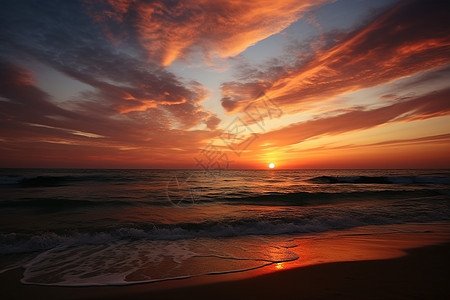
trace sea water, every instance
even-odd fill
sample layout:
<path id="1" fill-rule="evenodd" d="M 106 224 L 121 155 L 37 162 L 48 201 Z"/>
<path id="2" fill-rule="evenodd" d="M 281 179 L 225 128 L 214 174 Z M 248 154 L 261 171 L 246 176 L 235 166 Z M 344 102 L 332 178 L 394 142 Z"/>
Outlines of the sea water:
<path id="1" fill-rule="evenodd" d="M 0 174 L 0 272 L 20 267 L 24 269 L 23 283 L 68 286 L 111 285 L 123 285 L 211 274 L 239 272 L 299 259 L 299 255 L 291 249 L 299 245 L 299 240 L 339 231 L 366 228 L 365 234 L 377 234 L 382 226 L 394 232 L 400 227 L 408 224 L 423 225 L 450 221 L 450 170 L 221 170 L 206 172 L 202 170 L 103 170 L 61 169 L 1 169 Z"/>

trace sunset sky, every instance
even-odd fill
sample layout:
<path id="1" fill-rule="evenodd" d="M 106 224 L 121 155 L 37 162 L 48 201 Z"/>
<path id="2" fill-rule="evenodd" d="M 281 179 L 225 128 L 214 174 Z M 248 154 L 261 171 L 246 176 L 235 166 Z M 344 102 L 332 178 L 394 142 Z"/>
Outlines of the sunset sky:
<path id="1" fill-rule="evenodd" d="M 1 3 L 0 22 L 0 167 L 123 168 L 227 168 L 231 169 L 248 168 L 265 169 L 271 161 L 279 168 L 450 168 L 450 1 L 342 0 L 186 0 L 19 1 L 7 0 Z"/>

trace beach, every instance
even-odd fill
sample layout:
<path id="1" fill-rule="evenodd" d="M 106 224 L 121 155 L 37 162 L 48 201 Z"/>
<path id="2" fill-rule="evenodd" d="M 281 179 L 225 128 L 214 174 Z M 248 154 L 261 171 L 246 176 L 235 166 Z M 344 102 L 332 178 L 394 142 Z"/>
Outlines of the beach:
<path id="1" fill-rule="evenodd" d="M 21 270 L 11 271 L 0 275 L 2 299 L 156 299 L 300 299 L 447 299 L 450 295 L 450 288 L 448 284 L 450 265 L 448 254 L 450 250 L 450 243 L 447 243 L 410 249 L 402 256 L 390 259 L 371 260 L 318 264 L 274 272 L 247 278 L 237 279 L 232 277 L 227 280 L 218 282 L 203 281 L 174 285 L 170 282 L 116 287 L 83 287 L 79 288 L 61 287 L 50 287 L 19 284 Z"/>

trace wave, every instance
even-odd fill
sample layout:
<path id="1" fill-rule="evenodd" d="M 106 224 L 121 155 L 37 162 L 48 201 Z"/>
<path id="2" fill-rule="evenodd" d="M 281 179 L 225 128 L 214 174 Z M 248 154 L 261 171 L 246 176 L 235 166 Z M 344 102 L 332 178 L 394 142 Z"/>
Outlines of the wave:
<path id="1" fill-rule="evenodd" d="M 441 221 L 449 221 L 448 205 L 443 204 L 441 208 L 435 211 L 425 208 L 412 210 L 406 206 L 397 208 L 389 207 L 383 210 L 378 209 L 373 213 L 364 212 L 364 209 L 356 208 L 352 210 L 341 211 L 337 208 L 318 209 L 306 211 L 300 215 L 271 215 L 228 221 L 208 221 L 196 223 L 159 224 L 147 223 L 137 223 L 131 224 L 127 227 L 122 226 L 114 228 L 112 224 L 107 227 L 90 228 L 88 232 L 67 231 L 35 233 L 14 233 L 0 234 L 0 254 L 26 253 L 51 249 L 55 247 L 106 244 L 127 240 L 133 241 L 140 240 L 161 240 L 166 241 L 183 240 L 197 238 L 218 238 L 244 236 L 258 236 L 288 234 L 318 233 L 327 231 L 373 225 L 386 225 L 410 223 L 423 223 Z M 399 215 L 398 211 L 402 211 L 404 215 Z"/>
<path id="2" fill-rule="evenodd" d="M 337 203 L 357 202 L 378 200 L 383 201 L 406 199 L 422 199 L 440 197 L 449 195 L 450 191 L 445 189 L 422 189 L 418 190 L 388 190 L 372 191 L 338 192 L 332 193 L 320 192 L 269 193 L 260 195 L 251 196 L 232 193 L 225 196 L 211 195 L 199 196 L 194 202 L 181 203 L 175 206 L 181 207 L 185 206 L 218 204 L 239 205 L 278 206 L 318 206 Z M 119 200 L 101 200 L 54 198 L 24 198 L 16 200 L 6 200 L 0 201 L 0 208 L 18 209 L 47 210 L 57 211 L 58 210 L 67 210 L 85 208 L 109 208 L 155 206 L 173 206 L 177 199 L 168 199 L 164 192 L 159 195 L 155 194 L 139 200 L 133 198 L 123 197 L 118 197 Z"/>
<path id="3" fill-rule="evenodd" d="M 103 201 L 83 200 L 60 199 L 58 198 L 43 198 L 41 199 L 26 199 L 18 200 L 0 201 L 0 207 L 5 208 L 31 208 L 54 209 L 68 209 L 72 208 L 93 207 L 105 207 L 128 206 L 133 206 L 143 202 L 137 202 L 114 200 Z"/>
<path id="4" fill-rule="evenodd" d="M 225 196 L 200 196 L 193 202 L 180 203 L 180 207 L 186 206 L 219 204 L 238 205 L 279 206 L 317 206 L 338 203 L 355 202 L 378 200 L 386 201 L 404 199 L 424 199 L 430 197 L 448 196 L 450 191 L 446 190 L 421 189 L 412 191 L 403 190 L 391 191 L 387 190 L 375 191 L 347 192 L 337 192 L 333 193 L 319 192 L 274 193 L 251 196 L 246 195 L 232 194 Z M 58 198 L 24 198 L 17 200 L 6 200 L 0 201 L 0 208 L 18 209 L 49 210 L 55 211 L 60 210 L 67 210 L 85 208 L 108 208 L 153 206 L 173 206 L 177 199 L 169 199 L 163 193 L 160 195 L 152 195 L 147 198 L 136 199 L 125 197 L 119 197 L 117 201 L 112 199 L 106 200 L 72 199 Z"/>
<path id="5" fill-rule="evenodd" d="M 101 175 L 89 174 L 91 175 L 71 175 L 49 176 L 42 175 L 38 176 L 18 176 L 12 175 L 0 176 L 0 186 L 8 186 L 31 187 L 45 187 L 64 186 L 76 183 L 91 181 L 98 182 L 112 182 L 116 181 L 125 182 L 136 180 L 135 179 L 122 176 L 115 176 L 103 174 Z"/>
<path id="6" fill-rule="evenodd" d="M 368 184 L 450 184 L 450 178 L 446 177 L 430 177 L 408 176 L 349 176 L 345 177 L 325 176 L 320 176 L 309 179 L 310 182 L 326 184 L 341 183 Z"/>
<path id="7" fill-rule="evenodd" d="M 12 176 L 0 176 L 0 187 L 1 185 L 6 186 L 13 185 L 17 185 L 23 180 L 27 180 L 25 179 L 36 177 L 34 176 L 16 176 L 10 175 Z"/>
<path id="8" fill-rule="evenodd" d="M 338 202 L 364 201 L 377 200 L 388 200 L 392 199 L 396 200 L 401 199 L 410 199 L 432 197 L 447 195 L 448 190 L 440 189 L 422 189 L 418 190 L 390 190 L 368 191 L 342 192 L 336 192 L 332 193 L 328 192 L 306 192 L 284 193 L 273 193 L 254 196 L 221 198 L 222 202 L 230 204 L 265 205 L 278 205 L 301 206 L 314 206 L 324 204 L 330 204 Z M 215 199 L 210 199 L 211 203 Z"/>

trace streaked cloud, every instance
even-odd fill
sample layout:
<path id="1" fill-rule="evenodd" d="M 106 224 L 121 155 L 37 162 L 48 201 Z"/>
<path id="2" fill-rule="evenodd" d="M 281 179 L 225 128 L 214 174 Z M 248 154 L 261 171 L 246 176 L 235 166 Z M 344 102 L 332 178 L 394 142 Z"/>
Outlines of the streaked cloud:
<path id="1" fill-rule="evenodd" d="M 216 128 L 221 120 L 200 104 L 208 95 L 207 89 L 198 82 L 185 80 L 151 62 L 131 49 L 121 49 L 111 42 L 84 12 L 78 2 L 25 2 L 5 4 L 0 14 L 4 25 L 0 30 L 0 115 L 3 162 L 29 162 L 31 166 L 41 166 L 51 162 L 73 161 L 73 166 L 82 161 L 84 165 L 104 161 L 106 168 L 108 161 L 114 160 L 117 167 L 134 159 L 135 167 L 142 163 L 149 165 L 166 160 L 177 153 L 170 148 L 183 148 L 189 153 L 194 152 L 212 138 L 218 135 Z M 38 87 L 39 73 L 34 74 L 30 67 L 37 62 L 58 71 L 61 76 L 67 76 L 91 88 L 87 90 L 82 90 L 68 101 L 55 98 L 50 91 L 45 91 Z M 173 163 L 189 164 L 185 154 L 169 159 Z M 19 157 L 32 148 L 34 153 L 25 159 Z"/>
<path id="2" fill-rule="evenodd" d="M 305 63 L 301 62 L 298 66 L 284 66 L 277 72 L 261 73 L 257 79 L 253 73 L 248 81 L 230 82 L 223 84 L 222 89 L 223 96 L 221 105 L 229 112 L 238 112 L 257 96 L 262 91 L 274 101 L 286 109 L 301 110 L 301 105 L 324 101 L 332 97 L 389 82 L 427 70 L 448 64 L 450 60 L 450 22 L 448 16 L 449 4 L 441 1 L 405 1 L 379 16 L 369 24 L 341 38 L 339 42 L 330 48 L 317 51 L 314 57 Z"/>
<path id="3" fill-rule="evenodd" d="M 125 35 L 136 39 L 145 50 L 150 59 L 164 66 L 168 66 L 176 59 L 180 58 L 184 59 L 196 51 L 201 51 L 208 59 L 215 56 L 224 57 L 235 56 L 254 44 L 272 35 L 280 32 L 313 8 L 331 1 L 327 0 L 282 0 L 278 1 L 262 0 L 243 0 L 231 1 L 217 0 L 185 1 L 179 0 L 173 1 L 111 0 L 99 2 L 88 0 L 87 8 L 93 18 L 104 26 L 107 35 L 114 39 L 122 39 Z M 113 31 L 120 23 L 122 31 Z"/>
<path id="4" fill-rule="evenodd" d="M 152 119 L 144 112 L 134 112 L 117 119 L 117 114 L 107 113 L 102 114 L 100 107 L 88 102 L 81 102 L 78 107 L 68 110 L 52 103 L 51 97 L 33 84 L 34 80 L 30 72 L 22 67 L 0 61 L 0 96 L 9 100 L 0 102 L 0 121 L 2 142 L 2 159 L 5 163 L 22 161 L 30 166 L 42 166 L 42 163 L 61 163 L 62 157 L 71 157 L 71 166 L 75 166 L 79 163 L 88 164 L 96 164 L 106 168 L 109 161 L 119 167 L 131 163 L 136 167 L 141 163 L 162 163 L 178 152 L 171 148 L 183 148 L 187 154 L 171 158 L 172 163 L 182 164 L 188 162 L 188 157 L 206 142 L 219 134 L 218 130 L 193 130 L 189 131 L 168 128 L 165 124 L 156 118 L 157 112 L 150 112 Z M 128 161 L 132 156 L 137 160 L 132 162 Z M 33 148 L 33 153 L 24 155 Z"/>
<path id="5" fill-rule="evenodd" d="M 349 112 L 330 117 L 319 118 L 303 122 L 295 123 L 280 129 L 261 134 L 258 140 L 260 144 L 259 147 L 264 148 L 268 146 L 275 147 L 282 147 L 299 143 L 309 139 L 330 135 L 336 135 L 348 132 L 363 130 L 380 126 L 394 122 L 404 122 L 416 120 L 423 120 L 435 117 L 444 116 L 450 114 L 450 87 L 443 90 L 405 100 L 405 98 L 393 104 L 370 110 L 356 109 Z"/>

